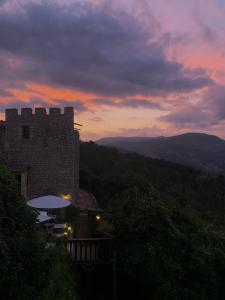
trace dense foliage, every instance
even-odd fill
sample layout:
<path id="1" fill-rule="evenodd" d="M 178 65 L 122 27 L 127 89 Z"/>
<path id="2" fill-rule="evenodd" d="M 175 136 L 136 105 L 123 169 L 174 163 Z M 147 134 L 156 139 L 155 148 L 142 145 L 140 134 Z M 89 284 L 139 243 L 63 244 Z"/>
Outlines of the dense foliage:
<path id="1" fill-rule="evenodd" d="M 0 275 L 0 283 L 1 299 L 25 300 L 32 299 L 53 300 L 73 299 L 74 295 L 74 279 L 69 260 L 63 249 L 46 249 L 46 243 L 39 230 L 34 213 L 27 207 L 24 201 L 19 195 L 16 179 L 10 174 L 4 164 L 0 162 Z"/>
<path id="2" fill-rule="evenodd" d="M 119 298 L 123 299 L 127 296 L 142 299 L 185 299 L 212 300 L 225 298 L 225 287 L 223 283 L 225 276 L 225 247 L 224 224 L 224 206 L 225 184 L 223 176 L 210 177 L 198 170 L 171 163 L 144 157 L 134 154 L 122 153 L 112 148 L 102 147 L 90 142 L 81 144 L 81 186 L 95 194 L 102 207 L 111 212 L 111 219 L 117 239 L 118 257 Z"/>

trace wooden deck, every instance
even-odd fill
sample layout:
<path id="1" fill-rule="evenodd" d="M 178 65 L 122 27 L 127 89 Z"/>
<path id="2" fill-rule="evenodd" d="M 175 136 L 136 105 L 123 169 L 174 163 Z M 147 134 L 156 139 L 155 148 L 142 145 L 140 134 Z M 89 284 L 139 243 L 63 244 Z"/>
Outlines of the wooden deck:
<path id="1" fill-rule="evenodd" d="M 66 241 L 66 247 L 71 256 L 75 263 L 80 264 L 111 264 L 114 262 L 115 254 L 112 238 L 87 238 L 85 239 L 70 239 Z"/>

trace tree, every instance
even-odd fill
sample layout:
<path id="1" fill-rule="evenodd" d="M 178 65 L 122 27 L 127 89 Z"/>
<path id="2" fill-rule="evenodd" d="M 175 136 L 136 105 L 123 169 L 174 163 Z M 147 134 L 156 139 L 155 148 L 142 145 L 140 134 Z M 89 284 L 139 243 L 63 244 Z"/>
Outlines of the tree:
<path id="1" fill-rule="evenodd" d="M 73 274 L 71 270 L 70 263 L 65 253 L 57 249 L 46 249 L 46 242 L 36 222 L 36 216 L 27 206 L 24 200 L 20 198 L 18 185 L 15 177 L 10 173 L 5 165 L 1 161 L 0 166 L 0 275 L 1 273 L 0 281 L 1 299 L 13 300 L 44 299 L 49 300 L 62 299 L 71 299 L 75 295 Z M 51 291 L 57 290 L 59 298 Z M 62 283 L 59 285 L 59 280 Z"/>
<path id="2" fill-rule="evenodd" d="M 151 191 L 147 194 L 142 192 L 135 188 L 131 188 L 121 194 L 118 198 L 118 205 L 113 208 L 112 215 L 112 219 L 117 237 L 118 243 L 118 261 L 119 273 L 126 274 L 126 277 L 134 282 L 139 293 L 141 299 L 183 299 L 201 300 L 224 299 L 225 295 L 225 288 L 223 282 L 225 275 L 225 239 L 224 235 L 212 225 L 205 223 L 201 218 L 197 211 L 189 207 L 182 207 L 177 203 L 173 206 L 160 199 L 155 191 Z M 130 288 L 132 292 L 132 284 Z M 119 289 L 123 289 L 122 285 Z"/>

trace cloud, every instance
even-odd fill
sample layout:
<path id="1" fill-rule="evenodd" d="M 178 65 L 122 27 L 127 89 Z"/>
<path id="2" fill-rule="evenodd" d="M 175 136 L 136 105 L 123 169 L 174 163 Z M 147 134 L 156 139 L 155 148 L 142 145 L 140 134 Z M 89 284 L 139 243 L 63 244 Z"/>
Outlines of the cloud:
<path id="1" fill-rule="evenodd" d="M 103 122 L 104 120 L 100 117 L 92 117 L 94 118 L 89 118 L 90 121 L 95 122 Z"/>
<path id="2" fill-rule="evenodd" d="M 102 98 L 95 98 L 97 99 L 92 99 L 91 101 L 93 104 L 107 106 L 116 106 L 117 104 L 117 102 L 116 101 L 112 99 Z"/>
<path id="3" fill-rule="evenodd" d="M 192 14 L 192 18 L 196 25 L 197 25 L 201 35 L 202 39 L 210 43 L 215 42 L 217 38 L 217 36 L 213 30 L 206 24 L 203 22 L 198 13 L 197 14 L 196 12 Z"/>
<path id="4" fill-rule="evenodd" d="M 60 5 L 45 1 L 40 3 L 26 2 L 16 10 L 0 10 L 0 78 L 12 81 L 36 82 L 59 87 L 65 87 L 93 93 L 104 96 L 119 96 L 150 95 L 163 95 L 176 92 L 187 92 L 210 85 L 212 81 L 202 69 L 189 69 L 174 61 L 169 61 L 165 56 L 163 36 L 159 39 L 155 34 L 159 24 L 151 23 L 152 30 L 145 32 L 138 20 L 122 11 L 107 10 L 100 6 L 94 6 L 89 3 L 83 4 L 77 3 L 69 5 L 64 4 Z"/>
<path id="5" fill-rule="evenodd" d="M 0 6 L 7 2 L 9 0 L 0 0 Z"/>
<path id="6" fill-rule="evenodd" d="M 94 104 L 96 104 L 99 106 L 112 106 L 124 108 L 138 108 L 153 109 L 157 109 L 162 110 L 162 108 L 160 104 L 156 103 L 151 100 L 143 99 L 139 99 L 133 98 L 116 100 L 103 98 L 97 98 L 90 101 Z"/>
<path id="7" fill-rule="evenodd" d="M 202 95 L 201 100 L 194 104 L 187 100 L 182 105 L 182 103 L 177 107 L 172 108 L 170 113 L 166 115 L 159 118 L 160 121 L 171 123 L 178 127 L 191 128 L 204 128 L 217 125 L 224 123 L 225 119 L 225 86 L 219 85 L 214 85 L 207 89 Z"/>
<path id="8" fill-rule="evenodd" d="M 140 99 L 125 99 L 121 101 L 120 100 L 119 106 L 123 107 L 138 108 L 158 109 L 162 109 L 161 105 L 150 100 Z"/>
<path id="9" fill-rule="evenodd" d="M 11 97 L 12 95 L 13 94 L 9 91 L 5 89 L 0 87 L 0 97 Z"/>
<path id="10" fill-rule="evenodd" d="M 219 85 L 215 85 L 210 88 L 209 88 L 207 92 L 204 96 L 202 102 L 202 106 L 206 109 L 211 110 L 209 111 L 213 112 L 214 116 L 217 121 L 221 121 L 225 120 L 225 86 Z"/>
<path id="11" fill-rule="evenodd" d="M 11 108 L 18 108 L 18 109 L 26 107 L 33 107 L 33 105 L 24 101 L 20 99 L 12 99 L 12 100 L 5 102 L 7 101 L 2 101 L 1 99 L 0 104 L 0 112 L 3 113 L 4 113 L 6 109 Z"/>
<path id="12" fill-rule="evenodd" d="M 154 126 L 150 127 L 132 128 L 119 128 L 118 132 L 116 132 L 112 135 L 110 136 L 122 136 L 131 137 L 135 136 L 142 137 L 154 137 L 158 136 L 167 135 L 168 133 L 166 130 L 161 128 L 157 126 Z"/>
<path id="13" fill-rule="evenodd" d="M 176 109 L 168 114 L 159 118 L 160 121 L 162 121 L 170 123 L 174 125 L 178 128 L 203 128 L 206 126 L 214 125 L 217 123 L 215 120 L 214 116 L 210 112 L 202 110 L 202 106 L 188 104 L 184 106 L 177 109 Z"/>

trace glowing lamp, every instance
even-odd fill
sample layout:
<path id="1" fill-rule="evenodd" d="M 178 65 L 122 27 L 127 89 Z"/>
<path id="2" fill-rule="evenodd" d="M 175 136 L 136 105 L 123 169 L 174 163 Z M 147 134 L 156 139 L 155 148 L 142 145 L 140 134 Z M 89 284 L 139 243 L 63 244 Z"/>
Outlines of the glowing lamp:
<path id="1" fill-rule="evenodd" d="M 64 200 L 69 201 L 73 200 L 72 199 L 72 195 L 70 194 L 61 194 L 61 196 Z"/>
<path id="2" fill-rule="evenodd" d="M 96 219 L 98 222 L 101 218 L 101 217 L 98 213 L 98 215 L 96 215 Z"/>

